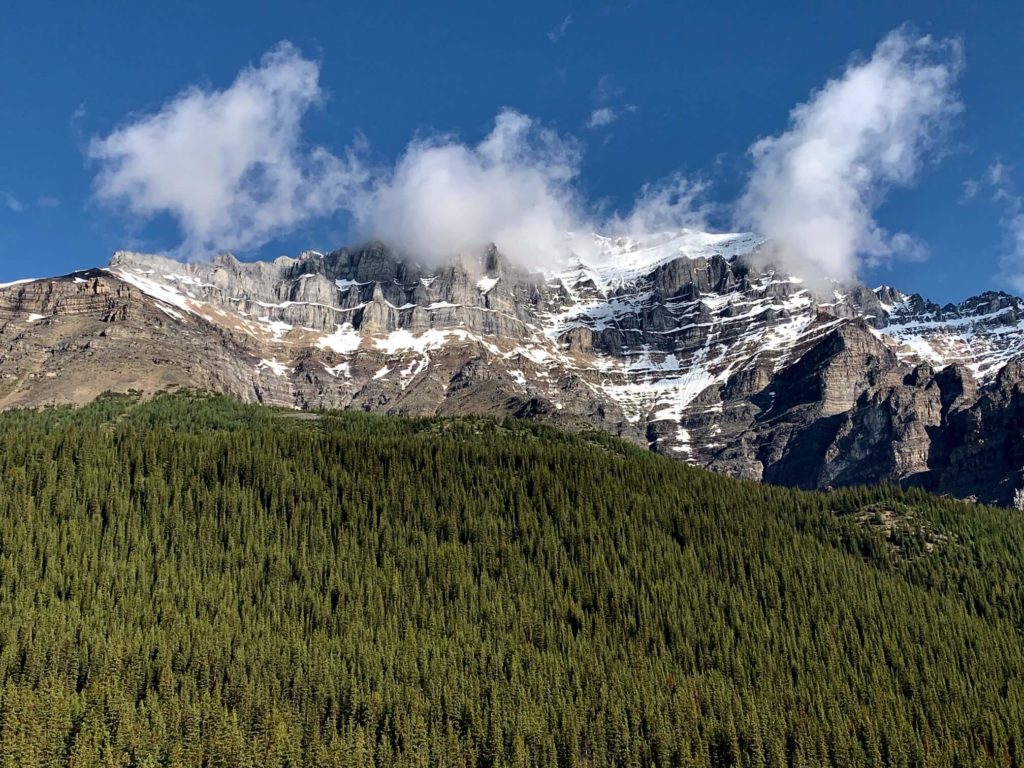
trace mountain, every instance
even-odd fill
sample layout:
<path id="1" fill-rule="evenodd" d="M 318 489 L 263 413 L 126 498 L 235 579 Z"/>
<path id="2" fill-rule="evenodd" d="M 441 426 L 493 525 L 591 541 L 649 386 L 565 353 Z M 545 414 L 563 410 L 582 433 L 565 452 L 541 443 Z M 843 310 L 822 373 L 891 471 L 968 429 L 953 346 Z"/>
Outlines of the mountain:
<path id="1" fill-rule="evenodd" d="M 579 260 L 534 271 L 512 263 L 492 247 L 436 267 L 405 260 L 380 243 L 265 262 L 241 262 L 226 254 L 210 262 L 186 264 L 156 256 L 117 252 L 106 268 L 0 286 L 0 408 L 87 402 L 107 390 L 148 392 L 183 386 L 227 393 L 240 399 L 301 409 L 349 408 L 404 415 L 497 414 L 536 419 L 574 430 L 595 427 L 688 463 L 750 479 L 807 488 L 890 482 L 1006 505 L 1024 482 L 1024 300 L 992 292 L 944 307 L 888 287 L 830 286 L 827 296 L 768 263 L 758 236 L 684 230 L 633 238 L 575 235 Z"/>
<path id="2" fill-rule="evenodd" d="M 268 768 L 655 766 L 1018 766 L 1024 741 L 1024 518 L 1018 513 L 883 486 L 812 493 L 737 480 L 683 465 L 595 431 L 576 435 L 521 420 L 472 417 L 406 419 L 351 412 L 305 415 L 213 397 L 164 396 L 145 401 L 113 395 L 86 406 L 0 414 L 0 748 L 4 766 L 258 766 Z"/>

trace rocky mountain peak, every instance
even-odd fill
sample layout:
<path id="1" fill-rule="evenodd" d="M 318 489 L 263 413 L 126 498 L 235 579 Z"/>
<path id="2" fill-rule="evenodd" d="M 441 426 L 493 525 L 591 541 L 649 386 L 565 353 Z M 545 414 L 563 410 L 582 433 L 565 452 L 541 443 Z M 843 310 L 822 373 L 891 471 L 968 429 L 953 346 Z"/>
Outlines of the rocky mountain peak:
<path id="1" fill-rule="evenodd" d="M 1018 408 L 1024 343 L 1021 299 L 994 291 L 945 307 L 893 288 L 835 284 L 827 296 L 764 261 L 758 236 L 677 231 L 630 238 L 571 235 L 575 255 L 568 263 L 535 272 L 513 263 L 492 245 L 436 265 L 421 264 L 378 242 L 262 262 L 241 261 L 227 254 L 199 264 L 128 252 L 117 252 L 106 268 L 0 288 L 0 406 L 86 400 L 108 389 L 196 386 L 290 407 L 350 407 L 410 414 L 481 412 L 540 418 L 571 428 L 600 427 L 678 459 L 747 477 L 815 488 L 881 479 L 1004 501 L 1014 455 L 1012 448 L 993 448 L 982 433 L 1007 428 L 993 423 Z M 971 485 L 972 461 L 991 461 L 1004 480 Z"/>

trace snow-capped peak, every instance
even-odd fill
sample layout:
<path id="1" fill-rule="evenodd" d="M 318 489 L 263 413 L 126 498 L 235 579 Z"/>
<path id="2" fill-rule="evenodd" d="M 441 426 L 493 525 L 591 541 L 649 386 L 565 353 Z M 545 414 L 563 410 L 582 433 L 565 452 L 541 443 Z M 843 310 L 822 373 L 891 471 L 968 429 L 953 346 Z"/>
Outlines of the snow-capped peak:
<path id="1" fill-rule="evenodd" d="M 567 274 L 583 272 L 602 290 L 618 287 L 647 275 L 659 267 L 681 258 L 695 259 L 717 257 L 732 258 L 750 253 L 764 242 L 764 238 L 752 233 L 712 233 L 689 229 L 623 236 L 607 236 L 596 233 L 569 236 L 575 259 L 569 268 L 550 272 L 548 276 L 557 278 Z"/>

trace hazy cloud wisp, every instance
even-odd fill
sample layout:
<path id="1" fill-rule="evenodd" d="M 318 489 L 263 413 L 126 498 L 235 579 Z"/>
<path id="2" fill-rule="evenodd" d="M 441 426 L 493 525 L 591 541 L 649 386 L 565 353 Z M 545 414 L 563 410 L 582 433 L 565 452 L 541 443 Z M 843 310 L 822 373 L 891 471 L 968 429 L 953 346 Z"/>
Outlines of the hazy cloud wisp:
<path id="1" fill-rule="evenodd" d="M 644 234 L 677 230 L 681 228 L 707 229 L 709 216 L 717 206 L 703 201 L 710 185 L 704 179 L 694 179 L 681 174 L 675 174 L 663 182 L 645 185 L 637 197 L 631 210 L 625 215 L 616 213 L 601 223 L 598 230 L 615 235 L 624 235 L 636 237 Z"/>
<path id="2" fill-rule="evenodd" d="M 563 19 L 555 28 L 548 32 L 547 36 L 550 42 L 555 43 L 559 41 L 566 33 L 573 20 L 572 14 L 568 14 Z"/>
<path id="3" fill-rule="evenodd" d="M 593 110 L 587 122 L 587 127 L 592 129 L 609 125 L 616 121 L 620 115 L 615 110 L 609 107 L 601 107 Z"/>
<path id="4" fill-rule="evenodd" d="M 0 190 L 0 200 L 7 209 L 13 212 L 19 213 L 25 211 L 25 205 L 11 192 L 4 190 Z"/>
<path id="5" fill-rule="evenodd" d="M 1003 223 L 1009 242 L 1008 252 L 1002 261 L 1002 268 L 1014 289 L 1019 293 L 1024 293 L 1024 206 L 1020 197 L 1015 197 L 1012 208 L 1004 218 Z"/>
<path id="6" fill-rule="evenodd" d="M 990 193 L 992 201 L 1002 208 L 1001 223 L 1006 238 L 1005 251 L 1000 261 L 1002 277 L 1007 280 L 1015 291 L 1024 293 L 1024 197 L 1018 192 L 1013 180 L 1013 169 L 1003 161 L 997 160 L 990 164 L 981 178 L 968 180 L 965 184 L 965 199 L 975 199 L 984 189 Z"/>
<path id="7" fill-rule="evenodd" d="M 841 76 L 829 82 L 791 112 L 789 130 L 751 145 L 754 168 L 736 210 L 738 222 L 768 237 L 774 245 L 773 257 L 793 273 L 843 280 L 854 280 L 863 262 L 878 263 L 901 253 L 920 259 L 921 246 L 906 233 L 888 234 L 874 218 L 874 212 L 891 186 L 911 184 L 928 149 L 933 148 L 952 118 L 961 108 L 954 86 L 963 61 L 959 42 L 913 36 L 905 30 L 897 30 L 881 40 L 869 60 L 851 62 Z"/>

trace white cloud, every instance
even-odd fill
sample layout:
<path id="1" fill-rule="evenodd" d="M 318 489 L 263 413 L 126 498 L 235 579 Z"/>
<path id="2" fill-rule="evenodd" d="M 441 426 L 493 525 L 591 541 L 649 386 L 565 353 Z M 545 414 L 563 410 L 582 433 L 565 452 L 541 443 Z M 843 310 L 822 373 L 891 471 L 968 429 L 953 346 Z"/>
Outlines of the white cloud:
<path id="1" fill-rule="evenodd" d="M 609 125 L 616 121 L 620 115 L 614 109 L 607 107 L 601 107 L 592 111 L 587 123 L 587 127 L 592 129 Z"/>
<path id="2" fill-rule="evenodd" d="M 564 18 L 558 25 L 547 34 L 549 40 L 553 43 L 558 42 L 566 33 L 573 20 L 572 14 L 568 14 Z"/>
<path id="3" fill-rule="evenodd" d="M 595 108 L 591 113 L 586 124 L 586 128 L 593 129 L 607 126 L 617 121 L 626 113 L 632 113 L 637 111 L 636 105 L 628 104 L 620 109 L 616 109 L 611 107 L 603 107 Z"/>
<path id="4" fill-rule="evenodd" d="M 132 119 L 106 137 L 92 139 L 88 154 L 100 164 L 94 188 L 97 198 L 145 219 L 166 212 L 179 224 L 183 239 L 177 255 L 198 259 L 223 250 L 251 250 L 317 216 L 349 213 L 358 236 L 381 239 L 411 257 L 435 262 L 494 243 L 509 259 L 535 267 L 568 256 L 573 243 L 567 232 L 634 230 L 644 222 L 666 227 L 693 219 L 685 209 L 691 193 L 675 176 L 665 186 L 645 186 L 632 212 L 599 219 L 586 211 L 576 188 L 583 145 L 512 109 L 499 112 L 490 133 L 475 145 L 445 134 L 412 140 L 393 166 L 370 167 L 359 159 L 366 147 L 351 148 L 342 159 L 321 148 L 306 149 L 301 134 L 301 117 L 321 98 L 317 66 L 285 42 L 266 54 L 257 67 L 246 68 L 224 91 L 186 89 L 155 113 Z"/>
<path id="5" fill-rule="evenodd" d="M 905 29 L 892 32 L 879 43 L 870 59 L 851 62 L 841 76 L 831 81 L 792 111 L 787 132 L 760 140 L 749 148 L 755 165 L 736 210 L 739 222 L 769 237 L 774 242 L 775 256 L 790 270 L 809 278 L 854 279 L 861 266 L 889 259 L 910 245 L 910 255 L 920 257 L 920 245 L 903 232 L 892 236 L 875 221 L 874 212 L 891 186 L 912 184 L 928 150 L 934 148 L 954 115 L 962 108 L 953 88 L 963 61 L 958 42 L 913 36 Z"/>
<path id="6" fill-rule="evenodd" d="M 1000 160 L 996 160 L 990 164 L 985 173 L 984 178 L 986 182 L 996 188 L 997 194 L 1004 191 L 1006 187 L 1011 181 L 1012 168 Z"/>
<path id="7" fill-rule="evenodd" d="M 583 145 L 512 109 L 500 111 L 489 134 L 475 145 L 445 134 L 412 140 L 393 166 L 370 167 L 359 159 L 365 147 L 350 148 L 343 161 L 322 148 L 304 149 L 300 127 L 303 114 L 319 100 L 318 67 L 286 43 L 265 54 L 259 66 L 242 71 L 232 85 L 223 91 L 185 90 L 156 113 L 135 119 L 103 138 L 93 139 L 88 153 L 101 164 L 94 189 L 99 200 L 120 204 L 130 213 L 143 218 L 166 212 L 178 222 L 184 239 L 177 253 L 187 258 L 200 258 L 224 250 L 250 250 L 316 216 L 350 213 L 357 236 L 381 239 L 409 257 L 436 262 L 494 243 L 507 257 L 530 267 L 548 265 L 582 246 L 568 232 L 598 231 L 616 234 L 637 233 L 641 227 L 673 228 L 696 221 L 688 207 L 699 190 L 678 176 L 659 186 L 645 186 L 631 212 L 599 218 L 587 212 L 576 187 Z"/>
<path id="8" fill-rule="evenodd" d="M 597 231 L 613 235 L 705 226 L 711 206 L 702 202 L 707 185 L 678 175 L 642 189 L 631 210 L 609 216 L 591 213 L 577 188 L 583 145 L 514 110 L 501 110 L 490 133 L 475 145 L 445 134 L 411 141 L 393 167 L 371 169 L 360 160 L 361 148 L 350 149 L 342 158 L 302 141 L 301 118 L 321 100 L 318 66 L 285 42 L 268 52 L 256 67 L 245 68 L 225 90 L 186 89 L 155 113 L 136 118 L 89 145 L 89 155 L 99 163 L 95 195 L 142 218 L 168 212 L 179 224 L 184 238 L 179 254 L 194 258 L 227 249 L 249 251 L 313 218 L 348 212 L 359 235 L 380 238 L 413 258 L 437 261 L 493 243 L 512 259 L 532 267 L 569 255 L 567 232 Z M 882 259 L 897 251 L 921 256 L 921 245 L 905 234 L 889 235 L 874 222 L 873 211 L 890 185 L 911 183 L 926 149 L 934 145 L 947 118 L 960 108 L 952 89 L 961 61 L 957 45 L 895 32 L 882 41 L 869 60 L 855 63 L 792 112 L 788 131 L 753 144 L 754 169 L 736 212 L 741 222 L 774 239 L 791 270 L 850 280 L 862 259 Z M 590 124 L 604 126 L 635 106 L 615 107 L 599 100 Z M 602 101 L 612 93 L 608 77 L 597 85 Z"/>
<path id="9" fill-rule="evenodd" d="M 54 208 L 60 206 L 60 201 L 57 197 L 50 195 L 42 195 L 37 198 L 36 203 L 37 207 L 44 208 Z"/>
<path id="10" fill-rule="evenodd" d="M 640 235 L 653 232 L 704 227 L 712 206 L 702 202 L 708 184 L 677 174 L 658 184 L 645 185 L 627 214 L 596 215 L 585 207 L 576 185 L 581 159 L 581 145 L 541 126 L 531 117 L 509 109 L 498 113 L 493 129 L 479 144 L 469 145 L 449 135 L 411 142 L 391 172 L 379 179 L 368 193 L 354 197 L 354 214 L 362 236 L 382 239 L 406 255 L 436 263 L 458 254 L 471 253 L 493 242 L 504 255 L 528 268 L 546 267 L 575 253 L 587 257 L 588 239 L 568 236 L 575 232 L 599 232 L 611 235 Z"/>
<path id="11" fill-rule="evenodd" d="M 354 214 L 363 235 L 383 239 L 405 253 L 436 261 L 493 243 L 505 254 L 519 263 L 536 266 L 567 254 L 566 232 L 582 221 L 573 184 L 579 169 L 579 145 L 537 125 L 531 117 L 506 109 L 497 115 L 493 130 L 477 145 L 468 145 L 448 136 L 412 141 L 391 172 L 376 182 L 371 190 L 356 201 Z"/>
<path id="12" fill-rule="evenodd" d="M 335 212 L 365 176 L 352 156 L 342 160 L 322 148 L 302 149 L 300 130 L 301 117 L 321 98 L 318 64 L 302 57 L 295 47 L 283 42 L 264 55 L 257 67 L 245 68 L 228 88 L 220 91 L 206 91 L 193 87 L 182 92 L 155 113 L 132 120 L 105 137 L 92 139 L 88 152 L 101 165 L 94 190 L 101 201 L 124 205 L 131 213 L 145 217 L 166 211 L 176 219 L 184 236 L 181 255 L 199 257 L 221 249 L 252 249 L 312 218 Z"/>

